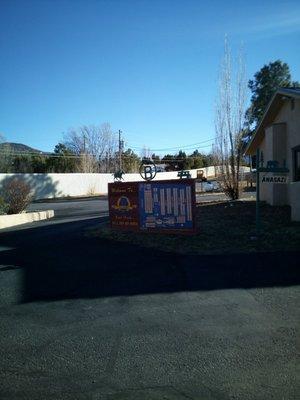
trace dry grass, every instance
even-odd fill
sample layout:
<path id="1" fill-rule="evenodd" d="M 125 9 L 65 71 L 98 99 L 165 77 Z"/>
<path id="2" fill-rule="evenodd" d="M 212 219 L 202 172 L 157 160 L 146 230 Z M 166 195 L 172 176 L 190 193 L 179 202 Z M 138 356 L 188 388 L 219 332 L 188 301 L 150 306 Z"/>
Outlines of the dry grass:
<path id="1" fill-rule="evenodd" d="M 255 201 L 239 201 L 233 202 L 223 201 L 225 202 L 205 203 L 197 206 L 197 221 L 198 233 L 194 235 L 173 235 L 113 231 L 106 225 L 90 234 L 115 241 L 126 242 L 140 246 L 149 247 L 185 254 L 205 254 L 246 253 L 260 251 L 300 250 L 300 223 L 290 222 L 290 207 L 286 206 L 280 207 L 273 207 L 263 204 L 261 206 L 262 233 L 258 239 L 256 238 L 255 223 Z"/>

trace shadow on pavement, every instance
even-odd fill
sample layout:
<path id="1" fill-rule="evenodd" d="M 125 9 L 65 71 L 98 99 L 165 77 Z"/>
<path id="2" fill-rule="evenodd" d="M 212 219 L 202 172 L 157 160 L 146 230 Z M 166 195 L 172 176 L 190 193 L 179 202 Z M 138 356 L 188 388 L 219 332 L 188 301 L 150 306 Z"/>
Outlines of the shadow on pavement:
<path id="1" fill-rule="evenodd" d="M 300 277 L 298 265 L 299 252 L 281 253 L 264 253 L 241 255 L 185 256 L 84 236 L 81 231 L 91 223 L 82 221 L 25 230 L 23 241 L 16 242 L 13 235 L 0 235 L 1 244 L 16 248 L 0 252 L 0 264 L 15 265 L 21 268 L 23 276 L 23 302 L 78 298 L 89 298 L 184 291 L 214 290 L 219 289 L 284 286 L 300 284 Z M 49 235 L 49 229 L 60 231 L 56 236 Z"/>

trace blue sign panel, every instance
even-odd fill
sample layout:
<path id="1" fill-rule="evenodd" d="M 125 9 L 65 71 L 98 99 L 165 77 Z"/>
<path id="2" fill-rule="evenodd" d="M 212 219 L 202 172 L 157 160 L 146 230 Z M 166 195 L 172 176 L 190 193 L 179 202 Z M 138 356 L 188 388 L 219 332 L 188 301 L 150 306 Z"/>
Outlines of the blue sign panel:
<path id="1" fill-rule="evenodd" d="M 139 206 L 140 230 L 178 230 L 189 231 L 194 229 L 194 220 L 193 216 L 194 212 L 194 183 L 189 180 L 181 180 L 180 182 L 172 181 L 158 182 L 154 181 L 147 183 L 139 183 Z"/>

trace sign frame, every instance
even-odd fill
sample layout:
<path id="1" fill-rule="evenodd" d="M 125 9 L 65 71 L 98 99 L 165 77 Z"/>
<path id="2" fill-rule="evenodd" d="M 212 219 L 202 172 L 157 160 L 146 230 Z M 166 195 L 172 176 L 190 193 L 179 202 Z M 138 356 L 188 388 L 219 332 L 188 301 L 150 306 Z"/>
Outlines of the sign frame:
<path id="1" fill-rule="evenodd" d="M 168 180 L 138 181 L 136 182 L 116 182 L 108 184 L 109 211 L 110 221 L 110 225 L 111 229 L 115 230 L 124 231 L 133 231 L 143 233 L 175 234 L 180 235 L 191 235 L 197 233 L 196 220 L 196 204 L 195 183 L 195 179 L 170 179 Z M 143 228 L 141 227 L 140 212 L 140 196 L 139 198 L 140 186 L 141 184 L 150 185 L 155 185 L 159 184 L 164 185 L 177 185 L 190 186 L 191 190 L 191 208 L 192 224 L 192 228 L 160 228 L 156 227 L 150 228 L 151 227 Z M 118 226 L 113 223 L 114 211 L 112 201 L 112 190 L 116 187 L 126 192 L 126 186 L 131 185 L 135 190 L 135 197 L 138 207 L 138 214 L 135 220 L 138 225 L 134 227 L 132 226 L 124 225 Z"/>

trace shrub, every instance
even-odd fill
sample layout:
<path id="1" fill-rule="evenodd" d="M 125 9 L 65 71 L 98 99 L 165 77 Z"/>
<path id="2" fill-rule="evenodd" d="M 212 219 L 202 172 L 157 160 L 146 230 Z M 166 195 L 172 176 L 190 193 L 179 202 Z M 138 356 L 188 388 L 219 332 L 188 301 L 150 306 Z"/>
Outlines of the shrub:
<path id="1" fill-rule="evenodd" d="M 30 202 L 32 198 L 31 193 L 31 188 L 29 184 L 20 179 L 16 178 L 12 178 L 3 182 L 2 187 L 2 196 L 5 203 L 7 203 L 7 214 L 16 214 L 22 212 L 27 206 Z"/>
<path id="2" fill-rule="evenodd" d="M 6 214 L 7 213 L 8 205 L 4 200 L 3 197 L 0 196 L 0 215 Z"/>
<path id="3" fill-rule="evenodd" d="M 87 196 L 94 196 L 96 192 L 95 186 L 93 186 L 91 185 L 88 189 L 86 193 Z"/>

